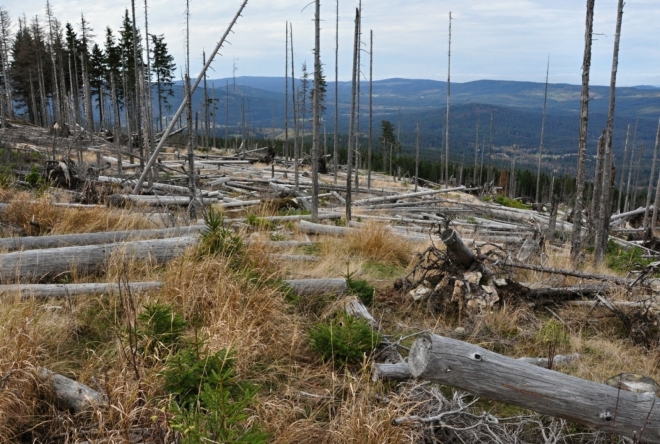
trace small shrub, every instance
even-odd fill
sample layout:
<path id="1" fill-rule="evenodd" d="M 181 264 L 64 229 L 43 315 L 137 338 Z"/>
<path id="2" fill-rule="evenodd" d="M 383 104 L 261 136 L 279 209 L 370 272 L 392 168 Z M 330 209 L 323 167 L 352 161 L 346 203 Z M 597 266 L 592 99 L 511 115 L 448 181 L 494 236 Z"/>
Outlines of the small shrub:
<path id="1" fill-rule="evenodd" d="M 25 179 L 32 188 L 36 188 L 44 184 L 45 182 L 40 173 L 39 168 L 40 167 L 36 166 L 36 165 L 32 167 L 31 172 L 26 175 Z"/>
<path id="2" fill-rule="evenodd" d="M 234 369 L 234 359 L 228 351 L 223 349 L 213 354 L 205 355 L 198 346 L 183 349 L 170 360 L 164 372 L 166 390 L 172 395 L 171 410 L 174 415 L 171 421 L 172 428 L 181 434 L 183 443 L 215 442 L 230 443 L 267 443 L 269 436 L 256 425 L 248 426 L 249 415 L 245 412 L 252 404 L 259 388 L 249 383 L 237 381 Z"/>
<path id="3" fill-rule="evenodd" d="M 650 258 L 646 259 L 642 257 L 644 251 L 640 248 L 624 248 L 617 244 L 613 241 L 609 240 L 607 245 L 606 258 L 606 263 L 609 268 L 621 272 L 628 272 L 634 267 L 639 264 L 645 266 L 652 262 Z"/>
<path id="4" fill-rule="evenodd" d="M 354 279 L 353 280 L 349 275 L 346 279 L 349 293 L 355 295 L 364 305 L 369 306 L 373 305 L 375 292 L 375 287 L 369 284 L 366 280 Z"/>
<path id="5" fill-rule="evenodd" d="M 226 228 L 224 222 L 223 216 L 212 208 L 203 216 L 206 227 L 201 235 L 198 253 L 200 256 L 217 255 L 228 257 L 241 254 L 245 251 L 241 236 Z"/>
<path id="6" fill-rule="evenodd" d="M 369 355 L 380 342 L 381 338 L 380 334 L 372 330 L 366 321 L 343 314 L 339 319 L 332 320 L 329 324 L 325 323 L 316 324 L 309 333 L 312 347 L 321 357 L 325 361 L 333 360 L 342 365 L 360 363 L 364 354 Z"/>
<path id="7" fill-rule="evenodd" d="M 172 306 L 155 303 L 155 304 L 146 305 L 143 312 L 138 317 L 139 324 L 138 329 L 138 333 L 143 343 L 142 348 L 144 353 L 151 353 L 174 349 L 178 346 L 182 336 L 187 326 L 187 322 L 183 319 L 182 315 L 173 312 Z"/>

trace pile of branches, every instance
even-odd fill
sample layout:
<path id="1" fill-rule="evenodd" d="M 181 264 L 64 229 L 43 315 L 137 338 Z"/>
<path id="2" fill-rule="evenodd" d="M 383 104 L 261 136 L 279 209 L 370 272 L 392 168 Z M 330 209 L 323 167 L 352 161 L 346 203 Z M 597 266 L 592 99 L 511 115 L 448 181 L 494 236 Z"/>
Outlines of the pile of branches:
<path id="1" fill-rule="evenodd" d="M 398 385 L 403 399 L 403 408 L 411 413 L 407 416 L 393 419 L 393 425 L 422 427 L 423 441 L 429 443 L 476 443 L 529 444 L 542 442 L 546 444 L 563 443 L 617 444 L 632 443 L 630 439 L 602 432 L 576 429 L 564 420 L 533 414 L 525 414 L 504 418 L 497 418 L 488 412 L 482 411 L 478 408 L 479 399 L 465 393 L 453 390 L 450 397 L 444 395 L 437 384 L 427 382 L 421 383 L 411 381 Z"/>

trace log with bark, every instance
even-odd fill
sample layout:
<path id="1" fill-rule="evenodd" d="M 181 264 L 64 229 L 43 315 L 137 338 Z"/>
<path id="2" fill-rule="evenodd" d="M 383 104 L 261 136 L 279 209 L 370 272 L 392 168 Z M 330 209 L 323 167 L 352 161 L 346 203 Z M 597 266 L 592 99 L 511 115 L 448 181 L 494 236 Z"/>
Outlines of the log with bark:
<path id="1" fill-rule="evenodd" d="M 658 400 L 654 393 L 634 393 L 549 370 L 524 362 L 503 356 L 468 343 L 432 334 L 426 334 L 414 342 L 409 355 L 410 372 L 414 377 L 465 390 L 473 394 L 536 411 L 543 414 L 559 417 L 597 429 L 636 439 L 642 442 L 660 443 L 660 415 L 654 412 Z"/>

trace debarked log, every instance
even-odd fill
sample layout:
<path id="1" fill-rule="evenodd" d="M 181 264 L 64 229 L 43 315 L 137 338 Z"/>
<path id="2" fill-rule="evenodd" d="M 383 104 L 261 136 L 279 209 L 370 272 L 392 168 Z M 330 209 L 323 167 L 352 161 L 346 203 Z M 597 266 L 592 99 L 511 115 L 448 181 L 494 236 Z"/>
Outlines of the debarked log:
<path id="1" fill-rule="evenodd" d="M 38 368 L 36 374 L 42 381 L 50 386 L 58 403 L 61 407 L 74 413 L 79 413 L 95 406 L 105 405 L 107 402 L 102 394 L 92 389 L 88 386 L 44 368 Z"/>
<path id="2" fill-rule="evenodd" d="M 32 250 L 0 254 L 0 283 L 39 281 L 65 273 L 74 272 L 81 274 L 92 273 L 103 267 L 114 252 L 125 251 L 126 256 L 139 260 L 148 259 L 161 263 L 166 262 L 182 254 L 186 247 L 196 243 L 198 237 L 193 235 L 173 238 L 84 246 L 66 247 L 50 249 Z"/>
<path id="3" fill-rule="evenodd" d="M 284 282 L 290 286 L 295 294 L 302 296 L 321 294 L 342 294 L 346 291 L 347 287 L 346 279 L 342 278 L 323 278 L 321 279 L 307 279 L 285 280 Z"/>
<path id="4" fill-rule="evenodd" d="M 4 238 L 0 239 L 0 249 L 11 251 L 51 248 L 70 246 L 95 245 L 120 242 L 128 240 L 147 239 L 156 239 L 176 237 L 199 233 L 204 227 L 204 225 L 194 225 L 190 226 L 160 229 L 115 231 L 61 235 L 33 236 Z"/>
<path id="5" fill-rule="evenodd" d="M 465 342 L 431 334 L 425 334 L 414 342 L 409 355 L 410 372 L 414 377 L 450 386 L 501 402 L 518 406 L 592 427 L 604 431 L 638 439 L 642 442 L 660 443 L 660 416 L 655 410 L 660 408 L 659 401 L 653 393 L 636 393 L 619 389 L 603 384 L 567 375 L 504 356 Z"/>
<path id="6" fill-rule="evenodd" d="M 484 264 L 477 259 L 473 251 L 464 244 L 459 234 L 455 230 L 448 228 L 442 232 L 441 239 L 453 257 L 458 261 L 461 266 L 467 270 L 474 266 L 476 266 L 483 276 L 492 276 L 493 274 L 491 270 Z"/>
<path id="7" fill-rule="evenodd" d="M 162 287 L 162 282 L 156 281 L 149 281 L 145 282 L 131 282 L 123 284 L 113 283 L 90 283 L 68 284 L 26 284 L 0 285 L 0 297 L 6 296 L 10 297 L 16 295 L 22 298 L 60 298 L 77 295 L 106 294 L 113 294 L 123 291 L 130 291 L 134 293 L 158 289 Z"/>

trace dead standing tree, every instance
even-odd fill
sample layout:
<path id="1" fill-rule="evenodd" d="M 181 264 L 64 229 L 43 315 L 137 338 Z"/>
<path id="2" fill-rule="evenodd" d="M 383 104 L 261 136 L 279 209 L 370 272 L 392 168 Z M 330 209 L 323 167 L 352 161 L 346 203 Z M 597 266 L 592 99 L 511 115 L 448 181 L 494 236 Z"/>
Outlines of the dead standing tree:
<path id="1" fill-rule="evenodd" d="M 618 57 L 624 2 L 620 0 L 618 2 L 617 17 L 611 74 L 608 116 L 606 131 L 605 155 L 603 160 L 602 191 L 601 196 L 597 196 L 601 201 L 597 222 L 594 260 L 596 264 L 601 263 L 604 258 L 609 236 L 609 227 L 612 208 L 613 188 L 614 180 L 612 168 L 613 164 L 612 143 L 612 139 L 615 103 L 615 91 L 618 62 Z"/>
<path id="2" fill-rule="evenodd" d="M 444 173 L 446 184 L 449 187 L 449 132 L 450 98 L 450 73 L 451 51 L 451 21 L 452 19 L 450 10 L 449 15 L 449 21 L 448 44 L 448 69 L 447 92 L 446 118 L 445 127 L 445 164 Z"/>
<path id="3" fill-rule="evenodd" d="M 320 112 L 320 104 L 321 70 L 320 53 L 320 0 L 315 0 L 315 39 L 314 62 L 314 78 L 313 101 L 313 131 L 312 164 L 312 222 L 318 222 L 319 169 L 319 148 Z"/>
<path id="4" fill-rule="evenodd" d="M 584 202 L 585 174 L 585 169 L 587 145 L 588 112 L 589 90 L 589 77 L 591 61 L 591 54 L 594 10 L 595 0 L 587 0 L 586 11 L 585 36 L 585 43 L 582 70 L 582 82 L 581 105 L 578 159 L 577 169 L 575 202 L 573 216 L 573 229 L 571 243 L 571 259 L 576 262 L 580 253 L 582 245 L 582 222 Z"/>
<path id="5" fill-rule="evenodd" d="M 359 39 L 360 11 L 356 7 L 353 58 L 352 83 L 351 92 L 351 108 L 349 120 L 349 133 L 347 151 L 348 152 L 347 167 L 346 196 L 346 217 L 347 221 L 351 221 L 351 207 L 352 201 L 351 190 L 353 147 L 353 139 L 356 99 L 356 87 L 358 71 L 357 60 L 357 56 L 359 49 Z"/>
<path id="6" fill-rule="evenodd" d="M 133 194 L 139 194 L 143 183 L 146 178 L 149 169 L 152 168 L 161 150 L 181 115 L 187 104 L 188 96 L 185 96 L 182 103 L 170 122 L 148 161 L 140 177 L 137 181 L 133 190 Z M 196 89 L 201 81 L 203 76 L 213 61 L 217 53 L 224 43 L 227 36 L 238 19 L 249 0 L 244 0 L 235 16 L 233 18 L 224 34 L 214 49 L 198 76 L 190 91 L 191 96 Z"/>
<path id="7" fill-rule="evenodd" d="M 547 103 L 548 88 L 549 68 L 549 57 L 548 60 L 546 74 L 544 101 L 540 141 L 538 157 L 537 177 L 536 190 L 536 202 L 540 203 L 541 198 L 540 193 L 540 180 L 541 174 L 542 154 L 544 139 L 545 123 L 546 119 Z"/>

